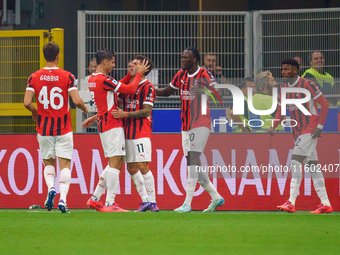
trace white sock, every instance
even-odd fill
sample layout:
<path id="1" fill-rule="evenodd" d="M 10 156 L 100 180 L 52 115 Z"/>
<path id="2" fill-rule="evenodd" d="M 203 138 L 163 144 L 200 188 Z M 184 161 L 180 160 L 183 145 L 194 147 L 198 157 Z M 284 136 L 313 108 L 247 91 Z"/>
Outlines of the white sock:
<path id="1" fill-rule="evenodd" d="M 106 204 L 108 204 L 110 206 L 114 204 L 115 202 L 115 198 L 119 182 L 119 175 L 120 171 L 117 169 L 109 167 L 107 170 L 107 174 L 106 179 L 107 189 Z"/>
<path id="2" fill-rule="evenodd" d="M 107 169 L 110 167 L 108 166 L 107 166 L 102 173 L 100 177 L 97 185 L 92 197 L 92 200 L 97 202 L 100 201 L 101 196 L 104 194 L 107 187 L 107 181 L 106 183 L 107 173 Z"/>
<path id="3" fill-rule="evenodd" d="M 151 171 L 148 171 L 147 173 L 143 175 L 145 185 L 147 193 L 148 193 L 149 201 L 152 203 L 156 203 L 156 195 L 155 188 L 154 177 Z"/>
<path id="4" fill-rule="evenodd" d="M 330 202 L 328 198 L 327 192 L 325 186 L 325 181 L 319 165 L 318 164 L 315 168 L 315 171 L 311 171 L 311 173 L 315 190 L 317 194 L 321 201 L 321 203 L 325 206 L 330 206 Z"/>
<path id="5" fill-rule="evenodd" d="M 221 197 L 221 196 L 217 191 L 213 185 L 210 180 L 207 172 L 200 170 L 199 169 L 198 176 L 198 181 L 201 186 L 208 192 L 213 200 L 222 198 Z"/>
<path id="6" fill-rule="evenodd" d="M 60 193 L 60 199 L 64 201 L 65 205 L 66 203 L 66 198 L 69 190 L 71 179 L 71 173 L 70 169 L 66 168 L 65 168 L 60 171 L 59 185 Z"/>
<path id="7" fill-rule="evenodd" d="M 53 187 L 54 189 L 55 183 L 55 175 L 56 175 L 55 171 L 55 167 L 51 165 L 46 165 L 44 169 L 44 176 L 46 184 L 49 190 Z"/>
<path id="8" fill-rule="evenodd" d="M 186 187 L 186 197 L 184 203 L 190 206 L 193 198 L 196 186 L 198 180 L 198 176 L 196 166 L 192 165 L 193 166 L 188 166 L 187 171 L 188 169 L 188 175 Z"/>
<path id="9" fill-rule="evenodd" d="M 143 202 L 149 202 L 148 195 L 148 193 L 147 193 L 144 181 L 144 179 L 140 171 L 139 170 L 136 174 L 132 175 L 131 176 L 136 189 L 140 196 Z"/>
<path id="10" fill-rule="evenodd" d="M 290 195 L 289 200 L 294 207 L 295 205 L 295 204 L 302 178 L 302 163 L 299 162 L 295 160 L 292 160 L 291 163 L 291 171 L 292 177 L 290 185 Z"/>

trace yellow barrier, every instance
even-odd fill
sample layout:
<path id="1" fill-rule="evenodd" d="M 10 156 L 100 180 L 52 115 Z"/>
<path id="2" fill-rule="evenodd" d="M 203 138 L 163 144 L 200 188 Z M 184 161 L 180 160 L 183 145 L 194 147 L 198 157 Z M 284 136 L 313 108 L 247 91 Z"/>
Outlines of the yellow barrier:
<path id="1" fill-rule="evenodd" d="M 34 121 L 30 118 L 31 114 L 23 105 L 23 100 L 28 78 L 30 74 L 42 68 L 46 65 L 42 50 L 44 45 L 49 41 L 55 41 L 60 47 L 60 54 L 59 67 L 64 68 L 64 30 L 59 28 L 50 30 L 24 30 L 0 31 L 0 133 L 23 133 L 34 132 L 33 128 L 35 125 Z"/>

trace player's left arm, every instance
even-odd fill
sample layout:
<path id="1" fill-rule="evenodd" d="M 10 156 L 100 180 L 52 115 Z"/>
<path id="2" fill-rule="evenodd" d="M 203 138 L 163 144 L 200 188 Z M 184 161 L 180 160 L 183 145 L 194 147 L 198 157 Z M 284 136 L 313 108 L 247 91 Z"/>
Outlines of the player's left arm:
<path id="1" fill-rule="evenodd" d="M 31 90 L 26 90 L 24 98 L 24 105 L 30 112 L 31 110 L 33 120 L 36 121 L 36 120 L 38 116 L 37 108 L 33 106 L 32 100 L 35 92 Z"/>
<path id="2" fill-rule="evenodd" d="M 321 92 L 320 91 L 320 95 L 314 100 L 321 106 L 320 113 L 320 115 L 319 122 L 316 128 L 312 131 L 311 136 L 312 134 L 312 138 L 320 137 L 321 135 L 322 129 L 324 125 L 328 113 L 329 105 L 329 104 L 327 100 Z"/>
<path id="3" fill-rule="evenodd" d="M 152 108 L 152 106 L 148 104 L 144 104 L 143 107 L 143 109 L 137 111 L 129 112 L 123 111 L 123 110 L 119 108 L 112 110 L 111 114 L 112 114 L 113 117 L 118 118 L 127 118 L 125 117 L 134 118 L 143 118 L 147 117 L 151 114 L 153 106 Z"/>

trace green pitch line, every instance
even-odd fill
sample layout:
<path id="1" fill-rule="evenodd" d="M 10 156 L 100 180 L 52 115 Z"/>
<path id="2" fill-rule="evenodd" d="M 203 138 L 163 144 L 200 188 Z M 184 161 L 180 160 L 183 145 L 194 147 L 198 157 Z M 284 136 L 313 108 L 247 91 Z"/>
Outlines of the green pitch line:
<path id="1" fill-rule="evenodd" d="M 71 214 L 61 214 L 57 209 L 50 212 L 43 210 L 0 209 L 0 254 L 102 254 L 192 254 L 196 255 L 201 254 L 296 254 L 339 254 L 340 248 L 340 212 L 323 215 L 310 215 L 306 212 L 297 212 L 293 214 L 281 212 L 256 212 L 220 211 L 210 214 L 204 214 L 200 211 L 195 211 L 189 214 L 178 214 L 171 211 L 162 211 L 158 213 L 100 213 L 93 210 L 71 210 Z"/>

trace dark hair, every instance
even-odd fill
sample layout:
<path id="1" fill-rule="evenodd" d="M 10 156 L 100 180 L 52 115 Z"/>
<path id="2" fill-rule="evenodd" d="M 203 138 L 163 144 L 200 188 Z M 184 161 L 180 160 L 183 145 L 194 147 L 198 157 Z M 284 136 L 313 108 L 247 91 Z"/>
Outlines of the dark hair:
<path id="1" fill-rule="evenodd" d="M 145 60 L 147 60 L 147 64 L 149 65 L 149 70 L 145 73 L 143 74 L 146 76 L 148 75 L 153 68 L 154 66 L 153 67 L 153 62 L 149 58 L 142 55 L 135 55 L 134 58 L 135 59 L 139 60 L 143 62 Z"/>
<path id="2" fill-rule="evenodd" d="M 200 60 L 200 54 L 197 48 L 195 47 L 189 47 L 185 50 L 191 51 L 194 55 L 196 58 L 198 64 Z"/>
<path id="3" fill-rule="evenodd" d="M 43 50 L 44 58 L 45 58 L 47 62 L 51 62 L 55 61 L 56 58 L 59 53 L 59 47 L 57 43 L 53 42 L 49 42 L 44 45 Z"/>
<path id="4" fill-rule="evenodd" d="M 297 60 L 293 58 L 286 58 L 282 60 L 281 65 L 288 64 L 292 66 L 294 66 L 298 69 L 296 70 L 299 70 L 299 64 Z"/>
<path id="5" fill-rule="evenodd" d="M 96 56 L 97 65 L 101 64 L 105 59 L 110 60 L 108 61 L 112 60 L 113 57 L 115 57 L 115 53 L 105 49 L 104 49 L 97 51 L 95 58 Z"/>
<path id="6" fill-rule="evenodd" d="M 250 82 L 255 82 L 253 78 L 249 77 L 248 77 L 244 79 L 241 83 L 239 87 L 240 89 L 245 88 L 247 83 Z"/>

